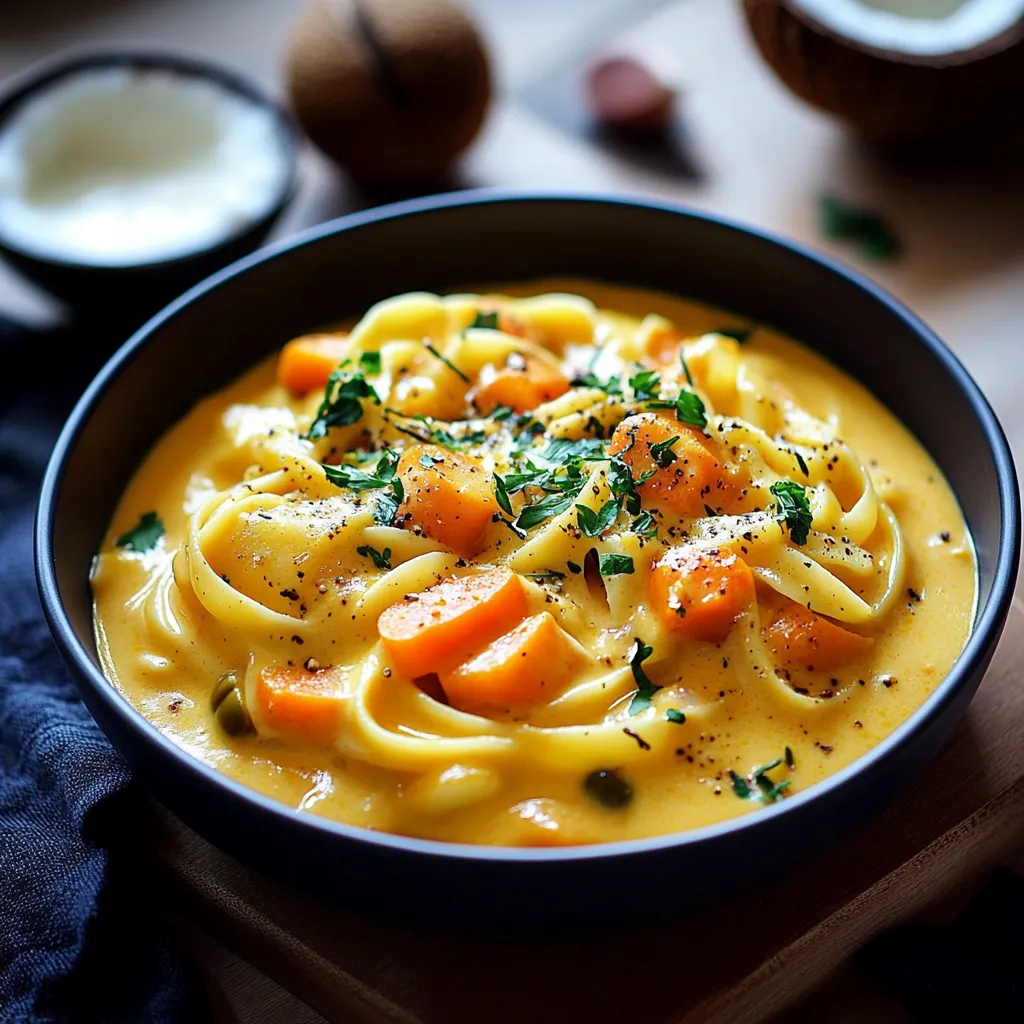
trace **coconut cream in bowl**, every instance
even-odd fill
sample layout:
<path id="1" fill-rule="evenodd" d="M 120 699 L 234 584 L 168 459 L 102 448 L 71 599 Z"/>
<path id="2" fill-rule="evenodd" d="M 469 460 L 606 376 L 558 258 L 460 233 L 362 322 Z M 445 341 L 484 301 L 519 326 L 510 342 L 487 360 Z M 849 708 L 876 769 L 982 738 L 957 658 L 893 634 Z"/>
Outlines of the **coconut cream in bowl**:
<path id="1" fill-rule="evenodd" d="M 0 253 L 22 274 L 78 311 L 147 313 L 214 270 L 255 248 L 266 236 L 295 193 L 296 134 L 286 113 L 246 81 L 215 66 L 175 56 L 155 54 L 82 55 L 28 75 L 0 104 Z"/>

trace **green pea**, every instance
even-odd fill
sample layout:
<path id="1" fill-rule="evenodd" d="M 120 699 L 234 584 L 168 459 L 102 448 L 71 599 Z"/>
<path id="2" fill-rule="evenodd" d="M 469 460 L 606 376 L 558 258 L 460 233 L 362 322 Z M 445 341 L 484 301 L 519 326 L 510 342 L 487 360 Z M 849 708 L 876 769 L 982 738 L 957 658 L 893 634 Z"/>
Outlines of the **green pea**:
<path id="1" fill-rule="evenodd" d="M 633 789 L 629 782 L 613 769 L 593 771 L 584 781 L 584 789 L 591 798 L 603 806 L 610 809 L 621 809 L 627 806 L 633 800 Z"/>
<path id="2" fill-rule="evenodd" d="M 243 700 L 237 674 L 233 671 L 226 673 L 218 679 L 213 691 L 212 702 L 214 713 L 219 725 L 228 735 L 241 736 L 252 734 L 255 730 Z"/>

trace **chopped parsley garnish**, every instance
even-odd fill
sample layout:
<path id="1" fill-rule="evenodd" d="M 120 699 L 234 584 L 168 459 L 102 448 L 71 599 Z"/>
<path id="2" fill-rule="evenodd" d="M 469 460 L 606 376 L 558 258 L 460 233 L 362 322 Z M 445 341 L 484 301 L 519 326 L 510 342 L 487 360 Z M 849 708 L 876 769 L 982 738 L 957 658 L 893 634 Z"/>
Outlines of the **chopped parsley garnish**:
<path id="1" fill-rule="evenodd" d="M 605 450 L 603 441 L 595 438 L 586 438 L 575 440 L 564 438 L 556 438 L 549 441 L 547 445 L 537 455 L 549 462 L 561 464 L 572 458 L 599 459 L 604 457 Z"/>
<path id="2" fill-rule="evenodd" d="M 572 561 L 567 561 L 566 563 L 567 567 L 572 574 L 578 574 L 582 572 L 582 568 L 579 564 Z"/>
<path id="3" fill-rule="evenodd" d="M 359 360 L 359 364 L 361 368 L 365 373 L 374 374 L 379 374 L 381 370 L 381 355 L 379 351 L 361 353 Z"/>
<path id="4" fill-rule="evenodd" d="M 898 236 L 882 217 L 872 211 L 854 206 L 834 195 L 823 195 L 820 199 L 821 231 L 828 238 L 850 241 L 857 244 L 863 257 L 874 260 L 885 260 L 899 255 L 901 246 Z"/>
<path id="5" fill-rule="evenodd" d="M 679 358 L 681 367 L 685 375 L 688 385 L 692 388 L 696 387 L 693 378 L 681 346 L 679 352 Z"/>
<path id="6" fill-rule="evenodd" d="M 755 328 L 750 327 L 733 327 L 731 328 L 717 328 L 712 333 L 728 337 L 733 339 L 742 345 L 748 341 Z"/>
<path id="7" fill-rule="evenodd" d="M 809 476 L 809 468 L 801 453 L 795 449 L 791 449 L 791 452 L 794 456 L 800 469 L 805 477 Z"/>
<path id="8" fill-rule="evenodd" d="M 324 464 L 322 467 L 328 480 L 336 486 L 358 492 L 367 490 L 388 489 L 387 493 L 380 496 L 374 509 L 374 521 L 381 525 L 390 525 L 393 521 L 399 506 L 404 498 L 404 487 L 396 472 L 400 454 L 392 449 L 385 449 L 384 453 L 371 474 L 352 466 Z"/>
<path id="9" fill-rule="evenodd" d="M 682 422 L 706 431 L 708 419 L 704 403 L 693 390 L 681 389 L 675 400 L 665 399 L 650 400 L 649 405 L 652 409 L 674 410 L 676 417 Z"/>
<path id="10" fill-rule="evenodd" d="M 602 379 L 597 377 L 592 371 L 583 376 L 575 378 L 571 381 L 573 387 L 584 387 L 598 389 L 611 396 L 621 396 L 623 392 L 621 380 L 617 378 Z"/>
<path id="11" fill-rule="evenodd" d="M 666 711 L 665 717 L 668 721 L 675 724 L 685 724 L 686 720 L 686 716 L 684 712 L 675 708 L 671 708 Z"/>
<path id="12" fill-rule="evenodd" d="M 650 470 L 644 473 L 638 478 L 634 479 L 629 465 L 617 454 L 611 458 L 607 476 L 607 480 L 613 496 L 619 501 L 630 515 L 638 516 L 641 511 L 641 499 L 636 490 L 637 486 L 653 476 L 656 470 Z"/>
<path id="13" fill-rule="evenodd" d="M 791 769 L 795 767 L 795 759 L 792 751 L 790 747 L 786 745 L 784 753 L 784 757 L 787 767 L 791 768 Z"/>
<path id="14" fill-rule="evenodd" d="M 340 370 L 335 370 L 328 378 L 324 398 L 319 407 L 315 418 L 304 436 L 309 440 L 316 440 L 325 436 L 330 428 L 350 425 L 357 422 L 363 416 L 363 407 L 361 399 L 370 398 L 376 404 L 380 405 L 380 398 L 374 390 L 367 382 L 361 371 L 345 378 Z"/>
<path id="15" fill-rule="evenodd" d="M 677 456 L 672 450 L 672 446 L 679 441 L 679 436 L 677 435 L 663 441 L 656 443 L 650 446 L 650 453 L 654 461 L 659 468 L 666 468 L 677 460 Z"/>
<path id="16" fill-rule="evenodd" d="M 466 384 L 471 383 L 471 379 L 450 360 L 439 352 L 429 341 L 423 341 L 424 347 L 433 355 L 461 378 Z"/>
<path id="17" fill-rule="evenodd" d="M 637 692 L 633 697 L 628 708 L 628 715 L 634 716 L 649 708 L 653 697 L 662 687 L 655 684 L 648 678 L 642 667 L 642 663 L 653 654 L 653 649 L 650 645 L 644 644 L 641 639 L 635 638 L 629 657 L 629 661 L 633 676 L 637 686 Z"/>
<path id="18" fill-rule="evenodd" d="M 729 774 L 733 789 L 737 797 L 744 799 L 749 799 L 752 795 L 752 791 L 746 780 L 736 772 L 730 769 Z"/>
<path id="19" fill-rule="evenodd" d="M 356 548 L 357 553 L 372 560 L 376 569 L 390 570 L 392 568 L 390 560 L 391 556 L 391 549 L 386 547 L 382 553 L 369 546 L 360 546 Z"/>
<path id="20" fill-rule="evenodd" d="M 498 311 L 494 311 L 484 312 L 480 310 L 476 310 L 473 321 L 469 324 L 467 329 L 480 329 L 499 330 L 500 314 Z"/>
<path id="21" fill-rule="evenodd" d="M 636 400 L 641 401 L 657 398 L 661 380 L 659 371 L 654 370 L 644 370 L 629 378 L 628 383 L 633 392 Z"/>
<path id="22" fill-rule="evenodd" d="M 643 511 L 630 523 L 630 530 L 639 536 L 646 539 L 651 538 L 657 535 L 658 526 L 650 512 Z"/>
<path id="23" fill-rule="evenodd" d="M 757 799 L 771 804 L 783 798 L 784 793 L 791 783 L 788 778 L 775 783 L 767 774 L 783 763 L 783 758 L 777 758 L 756 768 L 751 774 L 756 787 L 751 787 L 747 780 L 731 769 L 729 774 L 735 794 L 742 799 Z M 786 764 L 791 767 L 791 752 L 787 746 Z"/>
<path id="24" fill-rule="evenodd" d="M 624 574 L 630 575 L 634 573 L 634 566 L 633 559 L 629 556 L 613 553 L 602 553 L 599 557 L 599 568 L 601 576 L 610 576 Z"/>
<path id="25" fill-rule="evenodd" d="M 145 553 L 155 548 L 165 533 L 165 528 L 156 511 L 150 511 L 141 515 L 138 523 L 130 530 L 118 537 L 115 543 L 116 547 L 125 548 L 137 553 Z"/>
<path id="26" fill-rule="evenodd" d="M 768 777 L 767 773 L 782 764 L 782 758 L 777 758 L 772 761 L 755 769 L 753 774 L 754 780 L 760 791 L 764 801 L 773 803 L 781 799 L 785 791 L 791 784 L 789 778 L 775 783 Z"/>
<path id="27" fill-rule="evenodd" d="M 619 509 L 618 503 L 613 500 L 606 503 L 596 512 L 585 506 L 576 504 L 577 522 L 580 529 L 587 537 L 598 537 L 615 522 Z"/>
<path id="28" fill-rule="evenodd" d="M 790 480 L 780 480 L 771 485 L 770 492 L 776 499 L 776 519 L 784 522 L 789 532 L 790 539 L 797 545 L 805 544 L 812 524 L 812 515 L 806 488 L 802 485 Z"/>
<path id="29" fill-rule="evenodd" d="M 505 481 L 498 473 L 493 474 L 495 485 L 495 494 L 496 500 L 501 509 L 510 515 L 514 515 Z"/>
<path id="30" fill-rule="evenodd" d="M 546 520 L 565 511 L 575 500 L 576 495 L 569 493 L 565 494 L 551 494 L 537 502 L 523 508 L 515 522 L 520 528 L 528 530 Z"/>

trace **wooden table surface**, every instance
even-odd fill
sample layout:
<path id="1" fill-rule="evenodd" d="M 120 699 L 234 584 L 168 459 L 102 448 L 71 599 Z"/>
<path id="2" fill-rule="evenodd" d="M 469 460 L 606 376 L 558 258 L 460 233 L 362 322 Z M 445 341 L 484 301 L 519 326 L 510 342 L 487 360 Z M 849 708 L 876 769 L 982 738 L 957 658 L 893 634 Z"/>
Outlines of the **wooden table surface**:
<path id="1" fill-rule="evenodd" d="M 861 146 L 836 124 L 792 98 L 765 68 L 745 34 L 738 0 L 466 0 L 480 19 L 495 61 L 500 97 L 485 131 L 459 168 L 459 184 L 627 191 L 667 196 L 801 240 L 847 260 L 886 286 L 927 320 L 959 355 L 992 401 L 1018 459 L 1024 461 L 1024 404 L 1016 398 L 1024 373 L 1024 187 L 1024 140 L 1008 140 L 988 153 L 949 141 L 943 162 L 929 158 L 895 161 Z M 0 4 L 0 82 L 34 62 L 69 47 L 143 44 L 185 50 L 236 66 L 281 94 L 283 45 L 304 2 L 296 0 L 35 0 Z M 649 166 L 627 162 L 555 127 L 524 100 L 570 60 L 593 52 L 630 25 L 623 44 L 640 47 L 681 82 L 689 155 L 698 173 L 686 178 L 665 176 Z M 205 963 L 216 965 L 215 1005 L 220 1019 L 245 1021 L 258 1005 L 260 1020 L 322 1021 L 208 935 L 187 927 L 184 934 Z M 826 191 L 879 211 L 896 227 L 906 249 L 899 262 L 864 264 L 850 249 L 819 237 L 816 201 Z M 278 237 L 358 207 L 364 200 L 317 154 L 308 148 L 302 155 L 300 197 L 275 232 Z M 49 302 L 0 265 L 0 311 L 36 324 L 54 318 Z M 876 1000 L 869 1010 L 855 1010 L 847 995 L 832 997 L 833 1019 L 901 1020 L 900 1010 Z"/>

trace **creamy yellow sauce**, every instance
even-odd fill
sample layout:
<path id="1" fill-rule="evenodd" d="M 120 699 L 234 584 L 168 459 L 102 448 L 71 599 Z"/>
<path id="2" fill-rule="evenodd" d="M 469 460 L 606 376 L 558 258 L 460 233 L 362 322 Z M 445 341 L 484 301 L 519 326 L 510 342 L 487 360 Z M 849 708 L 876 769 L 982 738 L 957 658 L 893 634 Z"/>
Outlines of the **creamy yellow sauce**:
<path id="1" fill-rule="evenodd" d="M 659 294 L 570 280 L 502 288 L 505 299 L 471 297 L 393 305 L 352 332 L 353 345 L 381 355 L 381 406 L 364 401 L 365 417 L 311 442 L 300 438 L 317 414 L 323 390 L 296 398 L 277 382 L 274 356 L 202 402 L 155 445 L 118 505 L 93 573 L 96 635 L 106 674 L 128 701 L 182 747 L 228 775 L 290 806 L 372 829 L 460 842 L 523 845 L 594 843 L 681 831 L 743 814 L 807 788 L 870 750 L 924 702 L 961 653 L 971 628 L 977 597 L 973 546 L 954 496 L 933 461 L 897 419 L 856 382 L 800 344 L 718 310 Z M 503 521 L 487 525 L 472 556 L 462 559 L 408 522 L 383 527 L 373 514 L 379 491 L 351 492 L 324 479 L 319 463 L 345 461 L 348 450 L 415 443 L 393 423 L 418 431 L 456 418 L 490 371 L 521 339 L 464 329 L 475 311 L 497 302 L 533 329 L 532 337 L 570 377 L 585 373 L 599 344 L 594 376 L 625 381 L 643 365 L 659 371 L 663 398 L 688 389 L 679 364 L 656 339 L 675 326 L 708 421 L 706 442 L 745 486 L 726 499 L 709 490 L 707 511 L 685 516 L 646 499 L 658 536 L 639 537 L 627 510 L 598 539 L 581 532 L 573 505 L 517 536 Z M 439 703 L 394 667 L 376 632 L 377 615 L 408 593 L 497 564 L 521 574 L 530 616 L 548 611 L 578 651 L 573 678 L 525 706 L 459 710 Z M 655 608 L 651 580 L 659 561 L 680 544 L 697 544 L 751 562 L 757 595 L 720 642 L 691 639 Z M 316 742 L 299 742 L 262 717 L 254 695 L 265 667 L 309 662 L 312 670 L 338 665 L 338 722 Z M 793 596 L 871 645 L 834 667 L 786 671 L 761 636 Z M 537 409 L 548 438 L 608 436 L 622 417 L 647 408 L 625 384 L 623 397 L 578 387 Z M 488 478 L 514 469 L 510 449 L 528 417 L 492 418 L 469 424 L 483 439 L 462 447 Z M 233 737 L 220 726 L 210 704 L 215 682 L 235 671 L 257 734 Z M 767 487 L 782 477 L 806 489 L 814 519 L 808 540 L 800 545 Z M 117 544 L 152 510 L 167 531 L 149 551 Z M 590 550 L 628 560 L 632 570 L 599 578 L 579 570 Z M 594 512 L 613 498 L 602 461 L 583 468 Z M 602 803 L 589 775 L 612 770 L 618 789 Z M 467 383 L 420 348 L 424 335 L 471 380 Z M 521 306 L 508 297 L 566 293 L 593 301 L 546 299 Z M 646 702 L 635 704 L 642 677 L 657 688 Z M 359 547 L 389 552 L 390 572 Z M 512 496 L 513 515 L 542 494 Z M 869 532 L 855 544 L 843 531 L 861 526 Z M 723 332 L 751 330 L 742 346 Z M 380 451 L 358 464 L 373 471 Z M 638 640 L 652 651 L 638 663 Z"/>

